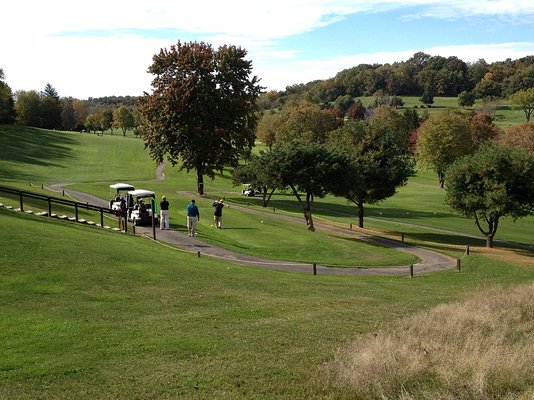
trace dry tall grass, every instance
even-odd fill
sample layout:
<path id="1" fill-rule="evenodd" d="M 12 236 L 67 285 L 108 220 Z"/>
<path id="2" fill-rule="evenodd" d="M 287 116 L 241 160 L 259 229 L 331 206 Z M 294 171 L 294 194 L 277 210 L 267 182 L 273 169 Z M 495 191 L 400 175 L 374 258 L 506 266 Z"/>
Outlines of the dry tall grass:
<path id="1" fill-rule="evenodd" d="M 444 305 L 403 320 L 391 328 L 364 337 L 340 352 L 338 359 L 332 367 L 338 383 L 349 388 L 356 398 L 367 399 L 426 399 L 441 400 L 534 399 L 534 285 L 497 289 L 461 303 Z"/>

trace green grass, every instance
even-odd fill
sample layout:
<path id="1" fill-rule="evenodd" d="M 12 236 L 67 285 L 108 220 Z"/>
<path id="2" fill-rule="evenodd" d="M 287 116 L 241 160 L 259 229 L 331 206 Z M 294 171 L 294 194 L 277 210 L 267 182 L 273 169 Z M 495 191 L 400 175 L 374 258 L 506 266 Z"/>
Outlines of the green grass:
<path id="1" fill-rule="evenodd" d="M 338 349 L 405 316 L 440 304 L 464 299 L 495 286 L 511 286 L 534 281 L 531 253 L 533 218 L 502 222 L 497 238 L 522 243 L 523 250 L 484 252 L 475 248 L 471 255 L 462 260 L 462 273 L 452 270 L 414 277 L 355 277 L 317 276 L 244 267 L 162 246 L 149 240 L 72 223 L 0 209 L 0 222 L 5 233 L 0 241 L 0 398 L 146 398 L 221 399 L 354 398 L 353 391 L 337 385 L 328 374 L 328 364 L 337 358 Z M 109 184 L 122 180 L 167 196 L 171 203 L 171 225 L 184 231 L 185 207 L 190 198 L 181 191 L 195 191 L 195 176 L 167 167 L 165 181 L 153 181 L 154 167 L 139 139 L 48 131 L 0 125 L 0 183 L 25 189 L 41 191 L 40 185 L 58 182 L 80 182 L 73 187 L 109 199 Z M 272 258 L 307 257 L 310 262 L 363 262 L 400 262 L 394 254 L 321 232 L 307 233 L 304 223 L 284 223 L 275 217 L 280 213 L 301 217 L 292 197 L 282 193 L 276 195 L 269 210 L 259 207 L 257 198 L 244 198 L 232 184 L 229 170 L 204 185 L 210 199 L 224 197 L 233 206 L 224 209 L 223 230 L 213 230 L 211 200 L 199 200 L 201 211 L 200 239 L 229 248 Z M 461 235 L 476 233 L 473 222 L 451 214 L 442 203 L 442 193 L 433 174 L 421 171 L 395 197 L 367 209 L 367 226 L 406 233 L 408 240 L 460 257 L 463 249 L 449 245 L 481 242 Z M 315 219 L 347 225 L 355 222 L 355 208 L 342 199 L 329 197 L 316 201 Z M 248 211 L 237 208 L 250 202 Z M 436 229 L 450 228 L 455 234 Z M 16 204 L 17 198 L 6 199 Z"/>
<path id="2" fill-rule="evenodd" d="M 420 116 L 425 112 L 432 114 L 440 112 L 448 108 L 459 108 L 457 97 L 435 97 L 431 108 L 425 108 L 420 101 L 420 97 L 414 96 L 401 96 L 404 104 L 402 109 L 417 109 Z M 495 114 L 495 120 L 496 124 L 505 129 L 512 125 L 519 124 L 526 122 L 525 116 L 523 110 L 514 109 L 508 104 L 506 100 L 502 100 L 497 103 L 497 108 Z M 359 98 L 365 106 L 367 106 L 374 103 L 375 97 L 373 96 L 368 96 Z M 484 109 L 482 102 L 478 100 L 473 107 L 468 109 L 469 110 L 475 111 Z"/>
<path id="3" fill-rule="evenodd" d="M 474 255 L 464 259 L 463 273 L 452 270 L 411 279 L 407 277 L 364 277 L 354 278 L 286 273 L 243 267 L 162 247 L 142 238 L 0 209 L 0 223 L 7 234 L 0 243 L 1 274 L 0 285 L 0 398 L 183 398 L 254 399 L 269 398 L 351 398 L 351 393 L 330 383 L 325 377 L 323 365 L 333 360 L 339 346 L 403 316 L 441 303 L 459 299 L 493 285 L 510 285 L 533 280 L 534 270 Z"/>
<path id="4" fill-rule="evenodd" d="M 144 180 L 152 179 L 154 175 L 154 164 L 143 150 L 144 146 L 142 140 L 131 137 L 115 136 L 98 136 L 93 134 L 73 132 L 50 131 L 42 129 L 9 125 L 0 125 L 0 160 L 2 168 L 0 170 L 0 182 L 27 185 L 31 182 L 42 184 L 65 182 L 107 181 L 113 179 L 118 181 L 131 179 Z"/>

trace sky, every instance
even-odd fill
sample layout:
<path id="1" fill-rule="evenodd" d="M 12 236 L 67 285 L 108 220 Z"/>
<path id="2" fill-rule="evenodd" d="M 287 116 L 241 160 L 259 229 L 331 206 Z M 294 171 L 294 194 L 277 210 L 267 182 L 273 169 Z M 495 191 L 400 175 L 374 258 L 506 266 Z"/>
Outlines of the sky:
<path id="1" fill-rule="evenodd" d="M 253 74 L 258 76 L 266 90 L 284 90 L 287 86 L 335 76 L 340 71 L 361 64 L 379 64 L 406 61 L 416 52 L 422 51 L 433 56 L 455 56 L 469 63 L 482 59 L 491 62 L 515 59 L 534 54 L 534 0 L 212 0 L 194 1 L 172 0 L 3 0 L 0 4 L 0 67 L 11 90 L 42 90 L 49 82 L 61 97 L 86 98 L 108 96 L 139 96 L 151 91 L 152 76 L 147 72 L 154 54 L 178 42 L 203 41 L 217 47 L 224 44 L 240 46 L 248 51 L 247 58 L 253 62 Z"/>

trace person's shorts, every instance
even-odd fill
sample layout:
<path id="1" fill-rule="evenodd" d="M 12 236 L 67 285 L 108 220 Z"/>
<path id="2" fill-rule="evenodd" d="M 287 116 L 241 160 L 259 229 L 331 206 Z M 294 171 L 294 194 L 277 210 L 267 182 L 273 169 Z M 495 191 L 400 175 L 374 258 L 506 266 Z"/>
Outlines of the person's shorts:
<path id="1" fill-rule="evenodd" d="M 196 228 L 198 222 L 198 218 L 196 217 L 192 217 L 188 216 L 187 219 L 187 224 L 188 228 Z"/>

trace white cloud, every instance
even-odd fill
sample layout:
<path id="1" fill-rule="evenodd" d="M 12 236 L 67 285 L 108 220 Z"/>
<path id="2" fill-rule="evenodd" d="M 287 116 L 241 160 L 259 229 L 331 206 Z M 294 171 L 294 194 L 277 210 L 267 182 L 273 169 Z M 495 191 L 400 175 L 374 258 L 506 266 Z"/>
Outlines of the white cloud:
<path id="1" fill-rule="evenodd" d="M 393 9 L 405 9 L 422 17 L 452 17 L 494 15 L 528 18 L 534 17 L 534 0 L 272 0 L 263 2 L 246 0 L 205 0 L 201 3 L 170 0 L 95 0 L 82 4 L 71 0 L 20 0 L 2 2 L 2 23 L 0 27 L 0 68 L 4 69 L 8 83 L 15 90 L 41 90 L 48 81 L 63 95 L 82 98 L 114 94 L 140 94 L 149 88 L 150 77 L 146 72 L 153 56 L 161 47 L 167 47 L 178 38 L 158 39 L 154 33 L 169 29 L 181 36 L 208 41 L 216 46 L 223 43 L 237 44 L 247 49 L 255 67 L 255 72 L 269 88 L 281 89 L 290 84 L 328 78 L 340 70 L 363 62 L 374 63 L 402 61 L 421 49 L 398 52 L 351 55 L 329 59 L 296 61 L 301 56 L 298 49 L 282 47 L 283 39 L 329 25 L 351 14 L 362 12 L 377 12 Z M 489 61 L 493 54 L 503 55 L 494 59 L 514 58 L 523 51 L 533 55 L 532 46 L 528 50 L 516 44 L 469 47 L 446 47 L 434 49 L 468 60 L 484 57 Z M 423 50 L 433 55 L 432 49 Z"/>

